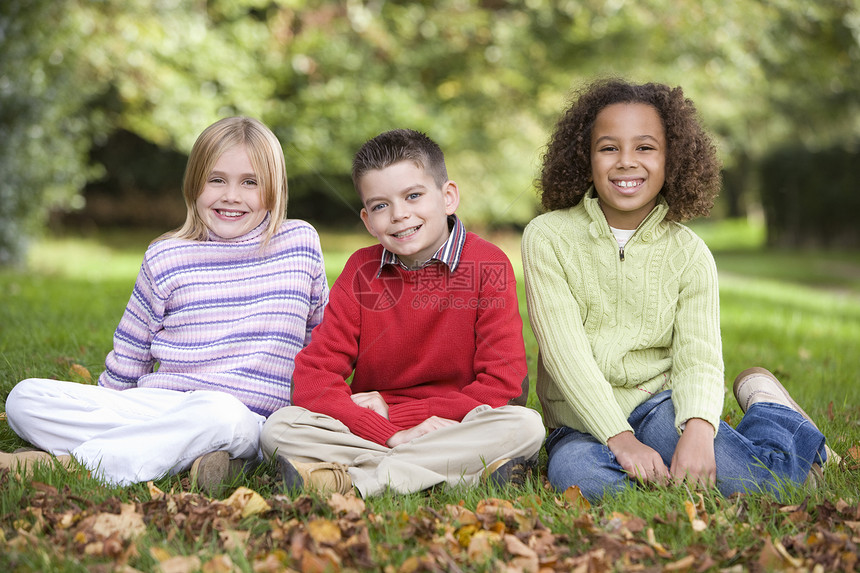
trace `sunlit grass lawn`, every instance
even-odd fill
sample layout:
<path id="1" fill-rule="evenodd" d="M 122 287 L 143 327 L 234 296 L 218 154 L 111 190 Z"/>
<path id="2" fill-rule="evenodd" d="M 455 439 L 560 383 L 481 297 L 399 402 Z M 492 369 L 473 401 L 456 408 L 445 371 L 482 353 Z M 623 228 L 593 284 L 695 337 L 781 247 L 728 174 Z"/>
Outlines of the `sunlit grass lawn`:
<path id="1" fill-rule="evenodd" d="M 738 372 L 755 364 L 774 371 L 842 454 L 860 441 L 860 252 L 782 252 L 762 249 L 760 230 L 738 222 L 694 226 L 713 249 L 720 274 L 723 342 L 727 389 Z M 33 246 L 27 269 L 0 269 L 0 399 L 4 399 L 14 384 L 25 377 L 42 377 L 85 381 L 69 367 L 79 363 L 96 378 L 111 347 L 112 335 L 128 299 L 146 245 L 158 232 L 106 232 L 90 237 L 46 238 Z M 603 504 L 591 511 L 632 513 L 647 518 L 683 510 L 684 491 L 673 490 L 668 493 L 638 492 Z M 462 501 L 468 506 L 487 494 L 487 490 L 474 492 L 459 491 L 382 497 L 368 502 L 372 512 L 411 511 L 420 506 L 442 507 Z M 359 229 L 352 231 L 323 231 L 321 235 L 330 284 L 334 281 L 350 253 L 373 240 Z M 90 479 L 73 479 L 58 471 L 37 476 L 79 496 L 147 500 L 149 495 L 144 485 L 121 489 L 105 488 Z M 827 488 L 811 492 L 801 487 L 790 491 L 789 499 L 799 502 L 808 493 L 815 499 L 857 499 L 860 486 L 858 471 L 827 472 Z M 544 490 L 538 471 L 523 496 L 538 506 L 541 517 L 556 532 L 567 531 L 576 515 L 559 508 L 552 493 Z M 533 380 L 538 349 L 526 316 L 518 235 L 487 236 L 506 249 L 518 274 L 521 306 L 530 372 Z M 0 516 L 6 516 L 0 527 L 9 526 L 27 487 L 24 483 L 0 492 Z M 690 534 L 661 523 L 654 524 L 663 541 L 679 555 L 690 541 Z M 277 487 L 270 467 L 246 478 L 245 485 L 269 494 Z M 389 546 L 402 533 L 395 524 L 388 523 L 373 530 L 374 541 Z M 26 445 L 0 420 L 0 450 L 7 451 Z M 728 390 L 724 415 L 735 425 L 742 415 Z M 398 567 L 414 548 L 407 540 L 401 551 L 388 554 L 388 562 Z M 174 541 L 177 552 L 192 553 L 202 549 L 200 540 Z M 179 478 L 167 478 L 156 483 L 166 490 L 180 486 Z M 776 535 L 785 533 L 786 524 L 766 524 Z M 731 538 L 738 545 L 754 543 L 752 536 Z M 150 543 L 157 545 L 163 541 L 160 532 L 151 532 Z M 54 563 L 53 569 L 84 570 Z M 41 568 L 40 556 L 32 561 L 32 570 Z M 137 566 L 153 565 L 152 559 L 142 558 Z M 533 390 L 529 405 L 540 409 Z M 518 498 L 523 492 L 507 492 Z"/>

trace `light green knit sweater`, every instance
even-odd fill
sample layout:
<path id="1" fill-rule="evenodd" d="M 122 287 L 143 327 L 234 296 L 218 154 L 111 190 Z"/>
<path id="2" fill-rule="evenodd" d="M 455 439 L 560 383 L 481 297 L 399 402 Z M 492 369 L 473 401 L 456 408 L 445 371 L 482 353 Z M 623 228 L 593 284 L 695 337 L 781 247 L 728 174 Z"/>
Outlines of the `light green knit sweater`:
<path id="1" fill-rule="evenodd" d="M 525 228 L 522 249 L 529 317 L 540 348 L 536 390 L 542 406 L 546 427 L 567 426 L 590 433 L 604 443 L 612 436 L 632 429 L 626 420 L 634 408 L 658 392 L 672 387 L 677 429 L 689 418 L 703 418 L 717 428 L 723 405 L 724 381 L 719 321 L 719 299 L 716 265 L 704 242 L 684 225 L 663 221 L 669 207 L 662 198 L 627 243 L 623 258 L 592 190 L 577 206 L 540 215 Z"/>

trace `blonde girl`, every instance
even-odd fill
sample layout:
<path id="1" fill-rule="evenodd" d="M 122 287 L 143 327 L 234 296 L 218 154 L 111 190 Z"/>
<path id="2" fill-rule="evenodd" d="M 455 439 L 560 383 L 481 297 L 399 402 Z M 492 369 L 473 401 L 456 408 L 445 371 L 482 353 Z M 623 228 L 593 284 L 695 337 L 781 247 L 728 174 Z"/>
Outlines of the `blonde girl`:
<path id="1" fill-rule="evenodd" d="M 96 386 L 44 379 L 27 379 L 14 386 L 5 404 L 9 423 L 19 436 L 44 451 L 0 455 L 0 467 L 21 468 L 54 455 L 67 464 L 72 458 L 106 482 L 122 486 L 188 470 L 199 486 L 210 489 L 237 472 L 245 462 L 259 459 L 259 432 L 267 416 L 289 403 L 295 354 L 309 342 L 312 329 L 320 322 L 329 293 L 318 235 L 307 222 L 286 219 L 287 181 L 283 152 L 275 135 L 258 120 L 242 117 L 222 119 L 201 132 L 188 158 L 183 187 L 188 216 L 182 228 L 158 238 L 148 248 L 128 304 L 114 336 L 114 345 Z"/>

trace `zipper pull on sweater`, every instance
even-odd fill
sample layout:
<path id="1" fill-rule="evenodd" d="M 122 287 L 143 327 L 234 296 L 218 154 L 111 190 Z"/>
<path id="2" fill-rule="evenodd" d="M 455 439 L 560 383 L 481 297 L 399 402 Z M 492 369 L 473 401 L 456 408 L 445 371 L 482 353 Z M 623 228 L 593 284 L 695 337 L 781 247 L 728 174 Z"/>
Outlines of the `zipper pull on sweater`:
<path id="1" fill-rule="evenodd" d="M 623 246 L 619 246 L 619 256 L 621 262 L 622 260 L 622 263 L 625 259 L 624 247 Z"/>

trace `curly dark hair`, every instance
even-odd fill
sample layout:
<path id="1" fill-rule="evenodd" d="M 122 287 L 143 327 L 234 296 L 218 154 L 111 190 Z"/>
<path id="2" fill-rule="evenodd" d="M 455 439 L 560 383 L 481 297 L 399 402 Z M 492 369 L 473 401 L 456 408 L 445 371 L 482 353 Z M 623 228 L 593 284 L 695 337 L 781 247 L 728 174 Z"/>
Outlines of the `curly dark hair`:
<path id="1" fill-rule="evenodd" d="M 591 134 L 598 113 L 607 106 L 619 103 L 641 103 L 653 106 L 661 118 L 666 134 L 667 149 L 666 153 L 665 182 L 661 192 L 669 205 L 668 220 L 681 221 L 708 215 L 720 187 L 720 165 L 714 144 L 700 123 L 693 102 L 685 97 L 680 87 L 673 88 L 657 83 L 634 84 L 618 79 L 597 80 L 580 91 L 568 109 L 560 118 L 548 144 L 538 185 L 542 206 L 548 211 L 571 207 L 579 203 L 591 185 Z"/>

